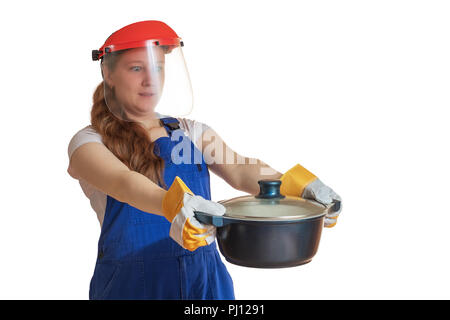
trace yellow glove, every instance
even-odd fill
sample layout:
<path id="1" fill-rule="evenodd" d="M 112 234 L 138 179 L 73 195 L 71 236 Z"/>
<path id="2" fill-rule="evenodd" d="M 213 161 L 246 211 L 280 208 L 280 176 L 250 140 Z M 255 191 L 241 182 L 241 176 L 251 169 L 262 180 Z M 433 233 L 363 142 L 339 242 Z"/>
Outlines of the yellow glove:
<path id="1" fill-rule="evenodd" d="M 307 199 L 311 199 L 326 205 L 339 201 L 340 203 L 342 198 L 338 195 L 330 188 L 321 182 L 316 176 L 300 165 L 298 164 L 286 172 L 281 178 L 282 183 L 280 189 L 281 194 L 291 196 L 301 197 Z M 325 221 L 325 227 L 332 227 L 336 225 L 338 217 L 341 211 L 342 205 L 340 204 L 337 211 L 330 211 L 326 214 Z"/>
<path id="2" fill-rule="evenodd" d="M 210 244 L 215 240 L 216 228 L 211 225 L 205 225 L 199 222 L 194 216 L 194 211 L 199 211 L 219 216 L 225 214 L 225 207 L 218 203 L 205 199 L 200 196 L 195 196 L 192 192 L 178 176 L 174 181 L 164 197 L 162 203 L 162 207 L 164 215 L 171 223 L 170 236 L 175 241 L 184 248 L 194 252 L 198 247 Z"/>

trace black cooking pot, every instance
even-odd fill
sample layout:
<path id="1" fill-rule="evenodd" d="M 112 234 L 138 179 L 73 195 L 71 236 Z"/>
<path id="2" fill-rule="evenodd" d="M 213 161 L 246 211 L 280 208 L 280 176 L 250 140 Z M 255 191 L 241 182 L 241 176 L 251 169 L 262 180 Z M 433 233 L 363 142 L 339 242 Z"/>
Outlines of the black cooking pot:
<path id="1" fill-rule="evenodd" d="M 261 268 L 273 268 L 292 267 L 310 262 L 318 249 L 325 216 L 329 210 L 338 211 L 341 202 L 336 202 L 329 206 L 325 206 L 317 202 L 300 198 L 280 195 L 281 180 L 262 180 L 258 182 L 260 186 L 260 193 L 256 196 L 246 196 L 234 198 L 229 200 L 219 201 L 226 209 L 225 216 L 215 216 L 201 212 L 195 212 L 195 217 L 202 223 L 213 225 L 217 228 L 217 241 L 222 254 L 228 262 L 241 266 Z"/>

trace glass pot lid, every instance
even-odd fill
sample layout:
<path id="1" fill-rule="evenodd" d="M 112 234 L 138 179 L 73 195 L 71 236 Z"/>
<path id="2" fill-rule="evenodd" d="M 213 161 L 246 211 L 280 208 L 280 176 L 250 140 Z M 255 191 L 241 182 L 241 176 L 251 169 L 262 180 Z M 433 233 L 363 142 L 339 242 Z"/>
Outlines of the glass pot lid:
<path id="1" fill-rule="evenodd" d="M 260 192 L 257 196 L 246 196 L 238 197 L 228 200 L 219 201 L 226 209 L 225 217 L 248 220 L 293 220 L 306 219 L 318 217 L 325 215 L 328 208 L 317 202 L 297 197 L 285 196 L 280 193 L 281 180 L 259 180 Z"/>

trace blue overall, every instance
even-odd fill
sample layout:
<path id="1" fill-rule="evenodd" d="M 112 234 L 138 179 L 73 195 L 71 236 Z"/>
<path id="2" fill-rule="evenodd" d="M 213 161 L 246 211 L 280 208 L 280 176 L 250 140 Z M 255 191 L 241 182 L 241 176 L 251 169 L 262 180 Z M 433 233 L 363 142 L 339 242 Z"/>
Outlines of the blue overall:
<path id="1" fill-rule="evenodd" d="M 145 212 L 113 198 L 108 195 L 105 214 L 98 245 L 98 256 L 93 276 L 91 280 L 89 294 L 89 299 L 235 299 L 232 280 L 218 253 L 215 242 L 207 246 L 201 247 L 192 252 L 184 249 L 169 237 L 170 223 L 165 217 Z M 180 135 L 184 142 L 189 142 L 191 163 L 173 164 L 171 157 L 172 150 L 178 142 L 171 139 L 175 130 L 180 130 L 176 118 L 165 118 L 160 120 L 170 137 L 161 137 L 155 140 L 154 152 L 165 161 L 164 178 L 166 186 L 170 187 L 176 176 L 180 177 L 194 194 L 210 200 L 210 181 L 208 169 L 201 153 L 187 136 Z M 194 158 L 201 159 L 201 163 L 195 164 Z M 185 151 L 189 149 L 181 149 L 180 156 Z"/>

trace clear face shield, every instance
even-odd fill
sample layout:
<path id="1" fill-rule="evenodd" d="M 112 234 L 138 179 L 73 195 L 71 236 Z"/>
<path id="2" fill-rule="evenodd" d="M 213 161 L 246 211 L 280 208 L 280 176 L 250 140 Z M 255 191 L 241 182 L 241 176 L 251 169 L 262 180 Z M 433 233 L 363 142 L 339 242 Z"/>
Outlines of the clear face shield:
<path id="1" fill-rule="evenodd" d="M 126 50 L 112 47 L 104 56 L 101 65 L 104 84 L 105 101 L 110 111 L 118 118 L 126 121 L 143 122 L 147 120 L 161 118 L 166 116 L 179 117 L 188 115 L 192 110 L 193 106 L 192 87 L 182 51 L 182 43 L 178 40 L 169 40 L 165 44 L 164 40 L 148 40 L 136 44 L 131 49 L 129 43 Z"/>

